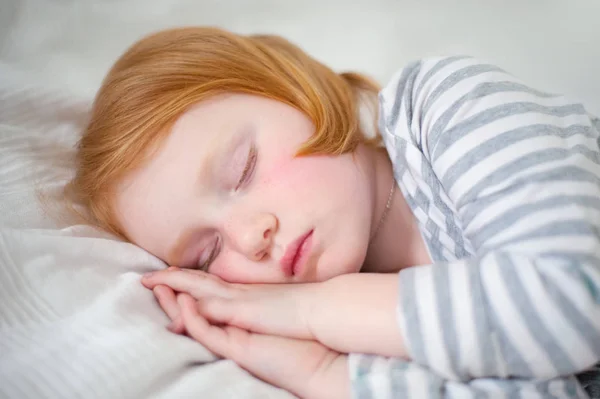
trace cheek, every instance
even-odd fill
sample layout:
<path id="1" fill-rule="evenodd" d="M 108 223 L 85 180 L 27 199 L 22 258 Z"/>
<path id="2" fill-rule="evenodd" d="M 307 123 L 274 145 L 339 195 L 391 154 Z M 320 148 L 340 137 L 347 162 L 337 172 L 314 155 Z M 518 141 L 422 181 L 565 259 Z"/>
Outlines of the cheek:
<path id="1" fill-rule="evenodd" d="M 231 283 L 245 283 L 248 277 L 244 272 L 244 265 L 234 259 L 228 251 L 227 253 L 221 254 L 214 263 L 210 266 L 210 274 L 215 275 L 225 281 Z"/>
<path id="2" fill-rule="evenodd" d="M 298 160 L 293 158 L 293 153 L 288 149 L 281 149 L 273 148 L 268 151 L 271 152 L 277 152 L 277 154 L 271 155 L 272 154 L 267 155 L 264 165 L 262 167 L 262 181 L 266 184 L 270 184 L 282 180 L 290 171 Z"/>
<path id="3" fill-rule="evenodd" d="M 252 266 L 246 257 L 226 246 L 225 247 L 210 267 L 210 273 L 213 274 L 226 281 L 234 283 L 241 282 L 247 282 L 246 280 L 251 277 Z"/>
<path id="4" fill-rule="evenodd" d="M 230 268 L 211 268 L 210 274 L 212 274 L 218 277 L 224 281 L 230 283 L 248 283 L 247 279 L 245 279 L 243 275 L 241 275 Z"/>
<path id="5" fill-rule="evenodd" d="M 283 193 L 288 193 L 293 199 L 305 192 L 312 196 L 315 192 L 330 189 L 332 183 L 339 183 L 340 165 L 330 158 L 322 157 L 308 157 L 292 158 L 289 156 L 282 156 L 273 160 L 263 174 L 261 182 L 267 188 L 275 188 L 284 190 Z"/>

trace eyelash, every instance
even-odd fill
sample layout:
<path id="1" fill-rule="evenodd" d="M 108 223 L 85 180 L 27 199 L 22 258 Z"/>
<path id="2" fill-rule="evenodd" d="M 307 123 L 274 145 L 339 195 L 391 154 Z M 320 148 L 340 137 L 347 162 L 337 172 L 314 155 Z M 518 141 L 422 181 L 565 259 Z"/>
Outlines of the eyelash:
<path id="1" fill-rule="evenodd" d="M 246 163 L 240 179 L 235 189 L 237 191 L 248 181 L 252 174 L 256 165 L 257 153 L 255 146 L 251 146 Z"/>
<path id="2" fill-rule="evenodd" d="M 256 163 L 257 157 L 257 151 L 255 146 L 251 146 L 246 163 L 243 171 L 239 181 L 235 189 L 237 192 L 242 186 L 248 182 L 254 171 Z M 207 271 L 211 264 L 217 256 L 219 251 L 218 251 L 220 244 L 220 238 L 217 239 L 208 259 L 201 265 L 199 265 L 199 269 L 203 271 Z"/>
<path id="3" fill-rule="evenodd" d="M 215 240 L 215 244 L 209 256 L 209 258 L 201 265 L 197 265 L 199 266 L 199 270 L 207 272 L 211 264 L 214 260 L 218 254 L 218 250 L 220 246 L 221 241 L 219 237 Z"/>

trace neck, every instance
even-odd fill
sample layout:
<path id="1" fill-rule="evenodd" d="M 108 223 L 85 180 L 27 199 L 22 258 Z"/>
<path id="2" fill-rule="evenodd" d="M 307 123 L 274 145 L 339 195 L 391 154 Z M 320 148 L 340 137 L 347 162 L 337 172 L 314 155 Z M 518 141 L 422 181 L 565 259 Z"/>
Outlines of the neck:
<path id="1" fill-rule="evenodd" d="M 400 189 L 397 187 L 388 212 L 379 230 L 370 243 L 361 272 L 383 273 L 395 272 L 407 267 L 431 263 L 430 259 L 413 214 Z M 372 166 L 371 170 L 372 174 L 371 185 L 373 194 L 372 231 L 375 229 L 385 211 L 391 188 L 393 176 L 392 164 L 384 150 L 366 149 L 371 152 Z"/>

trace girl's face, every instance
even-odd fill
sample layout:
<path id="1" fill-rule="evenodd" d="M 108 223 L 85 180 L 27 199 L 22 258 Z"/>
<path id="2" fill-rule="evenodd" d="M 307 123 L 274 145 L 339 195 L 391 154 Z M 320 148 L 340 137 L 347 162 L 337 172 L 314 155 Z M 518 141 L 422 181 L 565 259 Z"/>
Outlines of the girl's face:
<path id="1" fill-rule="evenodd" d="M 314 125 L 303 113 L 285 104 L 261 97 L 241 94 L 219 95 L 195 106 L 179 118 L 168 137 L 144 165 L 130 174 L 117 188 L 116 213 L 127 235 L 133 242 L 171 265 L 206 270 L 229 282 L 244 283 L 272 283 L 324 281 L 338 275 L 359 271 L 366 255 L 373 214 L 373 198 L 361 151 L 354 155 L 294 157 L 296 150 L 314 134 Z"/>

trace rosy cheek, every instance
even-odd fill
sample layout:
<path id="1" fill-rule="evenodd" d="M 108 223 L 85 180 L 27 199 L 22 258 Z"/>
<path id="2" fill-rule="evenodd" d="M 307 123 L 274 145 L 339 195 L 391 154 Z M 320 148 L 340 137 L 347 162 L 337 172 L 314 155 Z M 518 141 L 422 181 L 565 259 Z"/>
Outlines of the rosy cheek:
<path id="1" fill-rule="evenodd" d="M 259 173 L 260 173 L 260 180 L 259 184 L 264 187 L 264 186 L 269 187 L 274 185 L 278 185 L 281 180 L 288 173 L 287 169 L 289 168 L 290 161 L 288 156 L 278 156 L 277 158 L 268 160 L 268 161 L 261 165 Z"/>
<path id="2" fill-rule="evenodd" d="M 305 158 L 293 158 L 289 155 L 285 154 L 274 159 L 269 162 L 269 166 L 265 168 L 261 175 L 261 184 L 268 188 L 289 189 L 296 191 L 299 185 L 303 185 L 310 184 L 314 179 L 315 173 L 320 173 L 315 170 L 315 157 Z"/>

